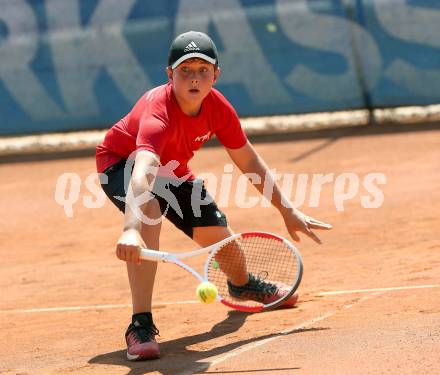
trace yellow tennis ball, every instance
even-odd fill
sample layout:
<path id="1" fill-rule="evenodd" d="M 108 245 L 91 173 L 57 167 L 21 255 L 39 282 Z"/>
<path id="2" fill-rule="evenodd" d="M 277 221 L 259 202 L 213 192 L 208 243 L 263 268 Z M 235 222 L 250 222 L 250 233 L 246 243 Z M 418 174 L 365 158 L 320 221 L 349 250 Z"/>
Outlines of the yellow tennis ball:
<path id="1" fill-rule="evenodd" d="M 199 301 L 206 304 L 212 303 L 216 298 L 218 293 L 218 291 L 215 285 L 211 283 L 206 281 L 199 284 L 196 291 L 196 295 Z"/>

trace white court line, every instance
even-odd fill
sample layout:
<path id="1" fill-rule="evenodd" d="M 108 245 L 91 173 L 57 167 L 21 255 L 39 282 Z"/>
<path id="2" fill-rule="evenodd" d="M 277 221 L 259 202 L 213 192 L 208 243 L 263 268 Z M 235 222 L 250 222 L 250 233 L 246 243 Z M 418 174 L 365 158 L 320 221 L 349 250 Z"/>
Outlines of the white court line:
<path id="1" fill-rule="evenodd" d="M 323 292 L 317 293 L 316 296 L 336 295 L 345 294 L 367 293 L 376 292 L 380 292 L 393 291 L 413 289 L 435 288 L 439 288 L 440 284 L 434 284 L 433 285 L 429 285 L 407 286 L 394 287 L 382 288 L 367 289 L 349 290 L 333 291 Z"/>
<path id="2" fill-rule="evenodd" d="M 376 292 L 363 297 L 356 302 L 344 305 L 338 309 L 327 313 L 307 321 L 274 334 L 274 336 L 244 346 L 239 349 L 231 351 L 225 355 L 215 359 L 209 363 L 209 368 L 226 361 L 229 359 L 250 351 L 254 349 L 279 339 L 284 336 L 292 333 L 298 330 L 306 328 L 316 323 L 329 318 L 333 316 L 342 310 L 349 309 L 362 303 L 380 294 L 380 292 Z M 190 370 L 177 374 L 180 375 L 191 375 L 203 370 L 207 371 L 206 362 Z"/>
<path id="3" fill-rule="evenodd" d="M 107 305 L 95 305 L 83 306 L 61 307 L 52 307 L 28 309 L 0 310 L 0 314 L 30 313 L 51 312 L 56 312 L 77 311 L 84 310 L 107 309 L 128 308 L 132 306 L 128 304 L 109 304 Z M 395 291 L 399 290 L 433 288 L 440 288 L 440 284 L 435 284 L 431 285 L 405 286 L 396 287 L 368 289 L 334 291 L 322 292 L 315 294 L 316 296 L 320 296 L 344 294 L 369 293 L 376 292 Z M 188 300 L 186 301 L 165 302 L 153 304 L 153 307 L 157 306 L 157 307 L 170 305 L 187 304 L 193 304 L 200 303 L 196 300 Z"/>
<path id="4" fill-rule="evenodd" d="M 110 304 L 108 305 L 96 305 L 84 306 L 62 307 L 39 308 L 33 309 L 28 309 L 6 310 L 0 310 L 0 314 L 29 313 L 52 312 L 58 312 L 73 311 L 84 310 L 107 309 L 128 308 L 132 306 L 129 304 Z M 201 303 L 196 300 L 189 300 L 187 301 L 169 302 L 157 303 L 153 304 L 153 307 L 157 307 L 170 305 L 185 304 L 190 304 Z"/>

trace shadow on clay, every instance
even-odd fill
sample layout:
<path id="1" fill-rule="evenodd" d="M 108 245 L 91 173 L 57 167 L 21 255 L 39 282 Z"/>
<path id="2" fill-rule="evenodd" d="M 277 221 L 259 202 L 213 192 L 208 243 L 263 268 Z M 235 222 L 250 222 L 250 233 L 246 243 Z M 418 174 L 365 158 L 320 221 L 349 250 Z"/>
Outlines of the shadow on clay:
<path id="1" fill-rule="evenodd" d="M 307 332 L 325 330 L 330 328 L 305 328 L 294 330 L 290 332 L 282 334 L 278 333 L 265 335 L 248 339 L 236 341 L 222 346 L 213 348 L 205 351 L 199 351 L 187 348 L 192 345 L 218 338 L 233 333 L 241 328 L 249 314 L 237 311 L 229 311 L 227 317 L 222 321 L 214 325 L 209 332 L 184 337 L 159 343 L 162 357 L 157 360 L 149 361 L 131 362 L 126 359 L 126 349 L 102 354 L 92 358 L 87 362 L 90 364 L 97 364 L 123 366 L 129 370 L 128 375 L 136 375 L 145 374 L 155 371 L 163 375 L 190 374 L 197 374 L 206 373 L 211 363 L 210 361 L 204 362 L 202 360 L 224 354 L 247 344 L 282 335 L 298 334 Z M 284 370 L 288 368 L 283 367 L 283 369 L 274 368 L 273 371 Z M 299 369 L 291 367 L 288 370 L 295 370 Z"/>

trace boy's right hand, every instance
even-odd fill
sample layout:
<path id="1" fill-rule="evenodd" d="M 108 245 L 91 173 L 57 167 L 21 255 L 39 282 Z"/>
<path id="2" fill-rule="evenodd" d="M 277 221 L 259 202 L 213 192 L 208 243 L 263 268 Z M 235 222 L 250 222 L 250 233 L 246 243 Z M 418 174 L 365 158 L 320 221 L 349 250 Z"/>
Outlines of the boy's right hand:
<path id="1" fill-rule="evenodd" d="M 119 259 L 124 261 L 133 263 L 140 264 L 141 261 L 139 257 L 141 249 L 146 247 L 146 246 L 140 234 L 137 230 L 133 229 L 128 229 L 123 232 L 119 239 L 117 243 L 116 250 L 116 254 Z"/>

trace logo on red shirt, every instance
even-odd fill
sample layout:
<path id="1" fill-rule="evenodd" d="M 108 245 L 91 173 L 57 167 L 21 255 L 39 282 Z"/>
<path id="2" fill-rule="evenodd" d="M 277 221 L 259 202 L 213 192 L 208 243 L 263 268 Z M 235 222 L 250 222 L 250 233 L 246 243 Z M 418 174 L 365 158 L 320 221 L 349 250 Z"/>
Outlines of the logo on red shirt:
<path id="1" fill-rule="evenodd" d="M 210 131 L 204 135 L 196 137 L 194 140 L 194 142 L 204 142 L 209 140 L 211 136 L 211 132 Z"/>

